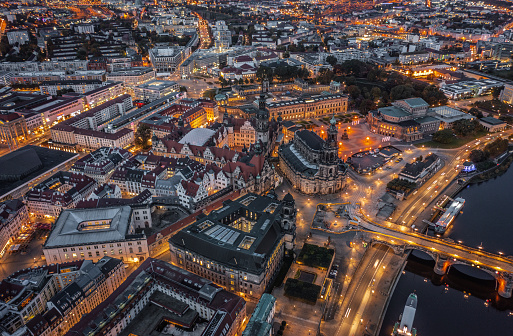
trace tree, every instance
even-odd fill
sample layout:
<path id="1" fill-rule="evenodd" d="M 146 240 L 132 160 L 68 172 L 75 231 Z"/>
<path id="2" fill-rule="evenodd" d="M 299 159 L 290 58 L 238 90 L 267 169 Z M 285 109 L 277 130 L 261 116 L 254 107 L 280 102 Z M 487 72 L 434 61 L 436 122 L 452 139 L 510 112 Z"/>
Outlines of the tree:
<path id="1" fill-rule="evenodd" d="M 505 87 L 494 87 L 492 90 L 492 95 L 494 99 L 498 99 L 502 90 Z"/>
<path id="2" fill-rule="evenodd" d="M 423 90 L 421 96 L 426 102 L 432 106 L 437 105 L 444 105 L 447 103 L 448 99 L 445 95 L 437 86 L 433 85 L 427 85 Z"/>
<path id="3" fill-rule="evenodd" d="M 255 76 L 259 82 L 263 82 L 264 79 L 268 79 L 271 84 L 274 76 L 274 74 L 272 68 L 260 65 L 256 72 Z"/>
<path id="4" fill-rule="evenodd" d="M 334 77 L 334 72 L 328 69 L 321 69 L 321 70 L 318 77 L 315 80 L 320 83 L 325 85 L 330 84 Z"/>
<path id="5" fill-rule="evenodd" d="M 488 153 L 482 150 L 472 150 L 469 156 L 469 158 L 472 162 L 477 163 L 486 161 L 488 159 L 489 155 Z"/>
<path id="6" fill-rule="evenodd" d="M 409 85 L 399 85 L 397 86 L 392 88 L 390 92 L 390 98 L 392 101 L 410 98 L 414 95 L 415 91 L 413 87 Z"/>
<path id="7" fill-rule="evenodd" d="M 362 114 L 366 114 L 370 111 L 376 109 L 376 106 L 373 100 L 367 99 L 365 99 L 360 103 L 359 108 L 359 109 Z"/>
<path id="8" fill-rule="evenodd" d="M 378 87 L 373 87 L 370 92 L 371 95 L 373 99 L 377 100 L 377 99 L 381 98 L 382 94 L 382 92 L 380 88 Z"/>
<path id="9" fill-rule="evenodd" d="M 188 92 L 187 88 L 184 86 L 180 86 L 180 90 L 178 91 L 183 92 Z"/>
<path id="10" fill-rule="evenodd" d="M 209 89 L 205 91 L 204 90 L 203 97 L 205 98 L 209 98 L 207 99 L 213 100 L 216 94 L 216 89 Z"/>
<path id="11" fill-rule="evenodd" d="M 349 61 L 344 61 L 341 65 L 341 70 L 345 75 L 349 76 L 362 77 L 363 74 L 367 72 L 368 68 L 367 64 L 358 60 L 347 60 Z"/>
<path id="12" fill-rule="evenodd" d="M 455 134 L 462 137 L 466 136 L 473 135 L 482 130 L 483 128 L 481 124 L 476 120 L 458 120 L 453 123 L 453 129 Z"/>
<path id="13" fill-rule="evenodd" d="M 289 51 L 285 51 L 283 54 L 283 58 L 285 59 L 286 58 L 290 58 L 290 52 Z"/>
<path id="14" fill-rule="evenodd" d="M 475 116 L 480 119 L 481 118 L 483 117 L 483 113 L 477 108 L 476 107 L 472 107 L 468 112 L 470 114 L 474 116 Z"/>
<path id="15" fill-rule="evenodd" d="M 335 56 L 331 55 L 330 55 L 326 57 L 326 62 L 330 64 L 331 66 L 335 66 L 337 63 L 337 58 Z"/>
<path id="16" fill-rule="evenodd" d="M 146 149 L 150 147 L 149 141 L 151 137 L 151 130 L 148 125 L 144 124 L 140 124 L 135 134 L 135 143 L 136 145 L 142 147 L 140 148 Z"/>
<path id="17" fill-rule="evenodd" d="M 350 85 L 352 86 L 347 87 L 347 90 L 348 94 L 353 98 L 351 99 L 356 99 L 361 95 L 361 91 L 359 87 L 355 85 Z"/>
<path id="18" fill-rule="evenodd" d="M 455 137 L 451 129 L 444 129 L 446 130 L 441 130 L 434 133 L 433 136 L 432 140 L 443 144 L 447 144 L 452 143 L 455 139 Z"/>
<path id="19" fill-rule="evenodd" d="M 499 138 L 493 141 L 493 142 L 486 145 L 484 151 L 491 157 L 495 157 L 505 152 L 508 148 L 508 140 L 506 139 Z"/>

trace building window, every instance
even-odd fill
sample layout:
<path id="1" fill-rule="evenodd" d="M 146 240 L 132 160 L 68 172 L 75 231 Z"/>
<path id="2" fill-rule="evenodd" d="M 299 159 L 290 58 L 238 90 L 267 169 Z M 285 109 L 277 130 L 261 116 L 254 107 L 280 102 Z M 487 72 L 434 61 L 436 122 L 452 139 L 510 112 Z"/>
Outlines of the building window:
<path id="1" fill-rule="evenodd" d="M 69 256 L 66 252 L 64 255 L 65 259 L 69 259 Z"/>

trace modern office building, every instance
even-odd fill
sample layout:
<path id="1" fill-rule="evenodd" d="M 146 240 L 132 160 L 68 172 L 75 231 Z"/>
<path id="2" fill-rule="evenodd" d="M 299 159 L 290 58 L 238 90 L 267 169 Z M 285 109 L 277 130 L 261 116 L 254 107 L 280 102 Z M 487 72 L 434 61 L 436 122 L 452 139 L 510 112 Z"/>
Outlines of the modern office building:
<path id="1" fill-rule="evenodd" d="M 155 72 L 152 68 L 148 67 L 134 67 L 132 68 L 120 69 L 109 73 L 106 77 L 107 81 L 118 82 L 122 82 L 125 86 L 132 87 L 142 84 L 146 82 L 155 78 Z"/>
<path id="2" fill-rule="evenodd" d="M 225 21 L 221 20 L 220 21 L 216 21 L 214 26 L 212 27 L 213 35 L 215 42 L 215 48 L 221 51 L 222 51 L 230 47 L 232 40 L 232 36 L 231 32 L 225 22 Z"/>
<path id="3" fill-rule="evenodd" d="M 501 92 L 499 99 L 504 103 L 506 104 L 513 105 L 513 85 L 509 84 L 505 84 L 504 88 Z"/>
<path id="4" fill-rule="evenodd" d="M 174 46 L 158 46 L 150 49 L 149 53 L 150 59 L 154 68 L 157 72 L 170 73 L 175 71 L 178 67 L 190 54 L 190 47 Z"/>
<path id="5" fill-rule="evenodd" d="M 233 201 L 226 201 L 222 208 L 215 210 L 204 216 L 199 215 L 196 222 L 175 234 L 169 241 L 172 259 L 173 263 L 189 271 L 204 277 L 230 291 L 254 298 L 258 298 L 263 294 L 281 265 L 286 249 L 293 249 L 295 241 L 295 224 L 296 214 L 295 201 L 289 193 L 280 201 L 274 191 L 265 196 L 249 193 Z"/>
<path id="6" fill-rule="evenodd" d="M 30 38 L 29 33 L 27 30 L 11 30 L 13 31 L 9 31 L 6 33 L 9 45 L 13 45 L 17 43 L 21 46 L 22 45 L 28 42 L 29 42 Z"/>
<path id="7" fill-rule="evenodd" d="M 500 132 L 506 129 L 507 125 L 508 124 L 504 121 L 493 117 L 485 117 L 478 120 L 481 124 L 488 132 L 492 133 L 496 132 Z"/>
<path id="8" fill-rule="evenodd" d="M 482 80 L 465 81 L 461 81 L 457 83 L 453 84 L 443 85 L 440 90 L 451 100 L 457 100 L 470 98 L 474 98 L 479 96 L 490 95 L 494 88 L 500 88 L 504 86 L 504 82 L 490 79 L 480 79 Z"/>
<path id="9" fill-rule="evenodd" d="M 446 106 L 438 106 L 429 109 L 428 113 L 439 120 L 440 120 L 440 129 L 451 129 L 456 121 L 461 120 L 473 120 L 477 118 L 470 114 L 461 111 L 457 109 Z"/>
<path id="10" fill-rule="evenodd" d="M 134 99 L 146 102 L 151 102 L 158 99 L 162 98 L 174 92 L 177 92 L 181 89 L 178 83 L 172 81 L 162 80 L 152 80 L 137 86 L 133 88 L 134 92 Z"/>

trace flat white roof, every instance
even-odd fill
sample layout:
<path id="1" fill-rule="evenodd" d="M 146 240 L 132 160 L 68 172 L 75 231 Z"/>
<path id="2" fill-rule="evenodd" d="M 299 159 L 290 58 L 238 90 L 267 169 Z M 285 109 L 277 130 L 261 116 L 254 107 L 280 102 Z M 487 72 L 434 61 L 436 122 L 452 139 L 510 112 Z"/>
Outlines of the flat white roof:
<path id="1" fill-rule="evenodd" d="M 189 144 L 199 146 L 204 146 L 207 142 L 213 135 L 215 132 L 214 130 L 203 128 L 196 128 L 194 129 L 193 129 L 182 138 L 179 142 L 181 144 Z"/>

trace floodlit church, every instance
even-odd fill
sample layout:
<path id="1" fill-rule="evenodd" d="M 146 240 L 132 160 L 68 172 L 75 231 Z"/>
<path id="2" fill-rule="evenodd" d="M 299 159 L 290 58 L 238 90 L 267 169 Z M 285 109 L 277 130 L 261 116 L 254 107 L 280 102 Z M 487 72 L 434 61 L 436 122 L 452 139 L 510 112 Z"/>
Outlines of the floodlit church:
<path id="1" fill-rule="evenodd" d="M 279 167 L 295 188 L 307 194 L 330 194 L 339 192 L 344 188 L 347 167 L 338 156 L 338 149 L 336 120 L 333 116 L 330 122 L 330 126 L 327 132 L 327 139 L 324 140 L 314 132 L 306 130 L 299 130 L 295 132 L 293 140 L 286 144 L 281 145 L 279 149 Z"/>

